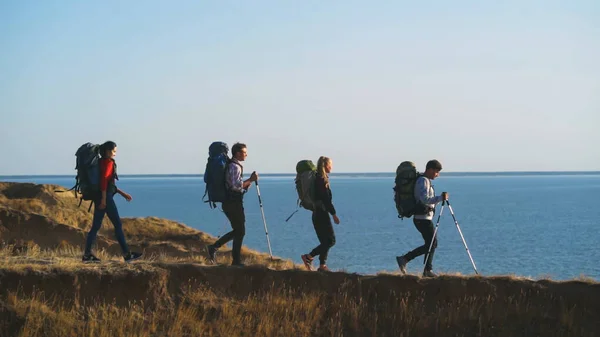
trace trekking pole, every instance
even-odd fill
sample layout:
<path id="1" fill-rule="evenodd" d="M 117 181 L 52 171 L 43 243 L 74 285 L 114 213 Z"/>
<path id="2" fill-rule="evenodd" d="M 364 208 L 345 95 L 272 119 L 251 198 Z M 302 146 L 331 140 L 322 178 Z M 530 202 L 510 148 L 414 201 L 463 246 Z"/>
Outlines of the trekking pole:
<path id="1" fill-rule="evenodd" d="M 257 194 L 260 206 L 260 208 L 264 225 L 265 232 L 267 240 L 271 261 L 273 258 L 271 248 L 270 240 L 268 234 L 267 226 L 261 197 L 260 192 L 258 181 L 255 181 L 256 186 L 257 190 Z"/>
<path id="2" fill-rule="evenodd" d="M 469 257 L 474 269 L 476 274 L 478 274 L 477 267 L 476 269 L 475 263 L 468 248 L 465 240 L 461 230 L 458 223 L 456 219 L 452 208 L 449 202 L 450 201 L 446 201 L 448 205 L 448 207 L 453 218 L 458 231 L 460 235 L 464 245 Z"/>
<path id="3" fill-rule="evenodd" d="M 291 216 L 287 216 L 289 217 L 284 221 L 287 222 L 291 219 L 294 214 L 298 212 L 299 208 L 297 208 L 294 212 L 289 215 Z"/>
<path id="4" fill-rule="evenodd" d="M 427 253 L 425 256 L 423 264 L 425 264 L 429 255 L 430 255 L 432 248 L 434 240 L 435 240 L 438 229 L 441 216 L 443 212 L 444 206 L 446 201 L 444 200 L 443 199 L 439 215 L 437 221 L 433 236 Z"/>

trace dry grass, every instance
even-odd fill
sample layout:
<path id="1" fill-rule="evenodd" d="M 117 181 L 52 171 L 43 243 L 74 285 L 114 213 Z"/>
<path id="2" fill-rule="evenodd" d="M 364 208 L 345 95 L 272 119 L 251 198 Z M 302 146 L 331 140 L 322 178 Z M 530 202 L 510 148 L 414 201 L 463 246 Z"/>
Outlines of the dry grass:
<path id="1" fill-rule="evenodd" d="M 357 296 L 352 286 L 346 287 L 342 284 L 338 291 L 331 293 L 318 289 L 307 289 L 303 292 L 285 285 L 275 284 L 266 291 L 235 299 L 206 287 L 189 287 L 183 291 L 177 301 L 165 306 L 149 309 L 139 302 L 131 302 L 124 306 L 99 302 L 86 306 L 79 306 L 58 300 L 46 300 L 43 293 L 21 294 L 10 292 L 5 303 L 14 315 L 13 320 L 20 322 L 13 332 L 15 336 L 440 336 L 596 336 L 599 328 L 591 315 L 576 305 L 567 305 L 565 300 L 547 292 L 531 297 L 514 294 L 508 297 L 465 295 L 432 304 L 426 293 L 420 291 L 398 294 L 386 293 Z M 5 326 L 11 324 L 5 320 Z"/>
<path id="2" fill-rule="evenodd" d="M 433 336 L 595 336 L 600 330 L 595 318 L 600 312 L 600 283 L 585 280 L 564 282 L 536 281 L 506 277 L 487 278 L 458 275 L 444 275 L 436 279 L 392 275 L 362 276 L 343 273 L 322 273 L 297 270 L 271 271 L 264 269 L 213 267 L 191 268 L 202 260 L 157 256 L 152 259 L 126 264 L 118 257 L 101 250 L 99 257 L 108 262 L 87 265 L 79 262 L 80 250 L 66 244 L 54 250 L 43 249 L 31 242 L 25 249 L 9 246 L 0 249 L 0 283 L 6 287 L 0 297 L 0 335 L 21 336 Z M 100 281 L 110 285 L 111 295 L 91 288 Z M 138 293 L 116 304 L 123 291 L 129 293 L 137 287 Z"/>
<path id="3" fill-rule="evenodd" d="M 81 262 L 82 253 L 80 248 L 76 247 L 64 242 L 58 247 L 54 249 L 43 249 L 33 241 L 29 241 L 24 245 L 0 245 L 0 268 L 35 268 L 42 265 L 52 265 L 59 266 L 73 270 L 87 266 L 99 266 L 96 264 L 92 264 L 86 265 Z M 136 264 L 151 264 L 155 263 L 176 264 L 189 264 L 208 265 L 213 266 L 207 260 L 206 255 L 172 256 L 165 253 L 158 254 L 150 254 L 141 260 L 136 261 Z M 279 270 L 300 269 L 300 266 L 295 264 L 289 260 L 275 258 L 271 260 L 269 254 L 247 252 L 244 262 L 248 265 L 259 265 L 274 270 Z M 109 263 L 122 264 L 124 263 L 122 256 L 113 254 L 104 249 L 96 250 L 95 255 L 102 260 L 103 264 Z M 231 264 L 231 258 L 229 253 L 226 251 L 217 258 L 217 265 L 226 266 Z"/>
<path id="4" fill-rule="evenodd" d="M 12 229 L 14 235 L 6 243 L 22 247 L 27 245 L 26 241 L 32 241 L 42 246 L 45 250 L 54 251 L 64 245 L 73 246 L 75 251 L 82 252 L 86 234 L 91 226 L 92 213 L 88 212 L 88 204 L 87 200 L 80 206 L 73 193 L 56 193 L 55 191 L 65 189 L 57 185 L 42 185 L 0 182 L 0 214 L 4 210 L 7 221 L 18 222 L 20 227 Z M 144 252 L 144 258 L 152 261 L 206 263 L 206 245 L 214 243 L 217 238 L 174 221 L 152 217 L 122 218 L 126 239 L 131 249 Z M 291 261 L 277 258 L 271 259 L 269 255 L 242 247 L 242 257 L 247 264 L 262 264 L 274 269 L 296 268 Z M 114 238 L 114 229 L 106 216 L 98 238 L 98 251 L 106 250 L 105 254 L 118 256 L 120 249 Z M 230 247 L 224 246 L 219 252 L 217 262 L 221 264 L 231 264 Z M 2 233 L 2 219 L 0 219 L 0 240 L 8 235 Z M 43 237 L 38 235 L 43 227 L 45 229 Z M 58 229 L 63 229 L 62 234 L 51 235 L 58 232 Z M 21 234 L 15 234 L 17 228 Z M 69 228 L 80 231 L 67 230 Z"/>

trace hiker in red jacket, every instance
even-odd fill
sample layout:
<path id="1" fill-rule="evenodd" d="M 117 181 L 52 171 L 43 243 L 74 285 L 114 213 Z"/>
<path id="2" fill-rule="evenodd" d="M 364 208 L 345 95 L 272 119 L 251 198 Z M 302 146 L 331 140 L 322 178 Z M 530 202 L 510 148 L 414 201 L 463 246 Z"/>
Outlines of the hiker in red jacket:
<path id="1" fill-rule="evenodd" d="M 91 253 L 92 246 L 101 227 L 103 219 L 106 213 L 113 225 L 115 230 L 115 236 L 121 247 L 124 259 L 127 262 L 140 258 L 142 253 L 130 252 L 123 232 L 121 219 L 113 197 L 118 193 L 128 201 L 132 200 L 132 196 L 116 187 L 115 181 L 119 179 L 116 170 L 116 163 L 114 159 L 117 151 L 117 144 L 111 141 L 108 141 L 101 145 L 99 150 L 101 158 L 99 162 L 100 172 L 100 193 L 94 201 L 94 212 L 92 226 L 87 236 L 85 251 L 81 261 L 86 262 L 98 262 L 101 260 Z"/>

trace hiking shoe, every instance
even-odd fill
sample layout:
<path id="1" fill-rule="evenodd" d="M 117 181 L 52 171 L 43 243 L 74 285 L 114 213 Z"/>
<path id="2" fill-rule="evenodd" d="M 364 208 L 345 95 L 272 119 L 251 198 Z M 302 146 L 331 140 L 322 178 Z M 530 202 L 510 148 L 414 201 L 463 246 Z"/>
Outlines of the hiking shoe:
<path id="1" fill-rule="evenodd" d="M 87 263 L 97 263 L 101 261 L 101 260 L 92 254 L 84 254 L 82 258 L 82 262 Z"/>
<path id="2" fill-rule="evenodd" d="M 318 269 L 318 271 L 330 271 L 326 265 L 320 265 Z"/>
<path id="3" fill-rule="evenodd" d="M 406 266 L 408 262 L 408 260 L 403 256 L 398 256 L 396 257 L 397 263 L 402 274 L 406 275 Z"/>
<path id="4" fill-rule="evenodd" d="M 425 270 L 423 273 L 423 277 L 437 277 L 437 276 L 433 271 L 429 270 Z"/>
<path id="5" fill-rule="evenodd" d="M 125 263 L 126 262 L 130 262 L 140 258 L 142 255 L 142 253 L 131 252 L 124 256 Z"/>
<path id="6" fill-rule="evenodd" d="M 216 264 L 216 257 L 217 247 L 216 249 L 213 245 L 210 245 L 206 246 L 206 248 L 209 262 L 213 263 L 211 264 Z"/>
<path id="7" fill-rule="evenodd" d="M 312 258 L 309 254 L 305 254 L 300 256 L 306 268 L 310 271 L 312 271 L 312 266 L 313 256 Z"/>

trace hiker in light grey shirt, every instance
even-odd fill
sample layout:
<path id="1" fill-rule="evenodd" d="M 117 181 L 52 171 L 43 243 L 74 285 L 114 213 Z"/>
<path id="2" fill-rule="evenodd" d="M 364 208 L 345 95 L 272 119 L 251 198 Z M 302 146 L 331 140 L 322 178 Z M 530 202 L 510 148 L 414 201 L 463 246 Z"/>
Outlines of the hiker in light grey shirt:
<path id="1" fill-rule="evenodd" d="M 441 163 L 436 160 L 431 160 L 427 163 L 425 172 L 416 180 L 414 194 L 417 204 L 417 210 L 413 217 L 413 221 L 416 228 L 421 234 L 424 240 L 424 244 L 402 256 L 397 256 L 397 262 L 402 273 L 406 274 L 406 266 L 408 262 L 421 255 L 427 254 L 434 234 L 434 225 L 432 221 L 436 204 L 444 200 L 448 200 L 448 193 L 443 191 L 441 195 L 436 196 L 431 181 L 438 177 L 442 167 Z M 437 246 L 437 237 L 433 243 L 430 254 L 429 254 L 423 276 L 428 277 L 432 277 L 436 276 L 432 270 L 432 262 L 434 253 Z"/>

